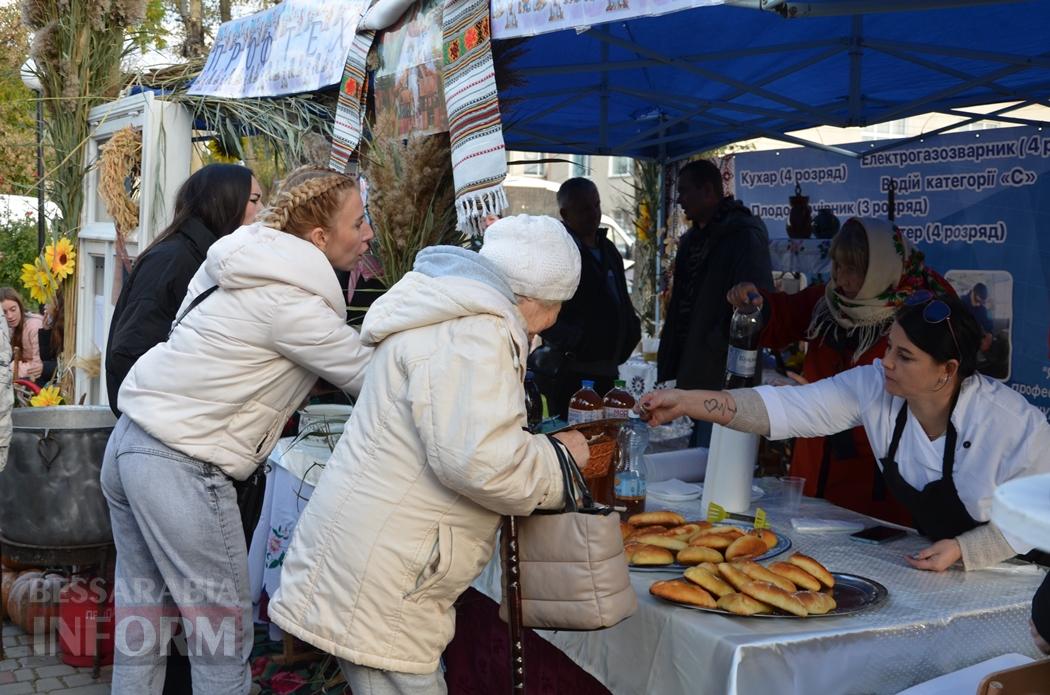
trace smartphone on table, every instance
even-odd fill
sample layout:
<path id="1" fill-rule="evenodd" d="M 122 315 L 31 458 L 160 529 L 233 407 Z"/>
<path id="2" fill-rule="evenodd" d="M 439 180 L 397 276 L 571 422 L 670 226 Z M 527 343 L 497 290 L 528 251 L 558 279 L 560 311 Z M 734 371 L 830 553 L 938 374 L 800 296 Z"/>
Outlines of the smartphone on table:
<path id="1" fill-rule="evenodd" d="M 861 542 L 876 544 L 883 544 L 907 536 L 907 531 L 892 527 L 880 525 L 876 525 L 864 529 L 864 530 L 850 534 L 851 539 Z"/>

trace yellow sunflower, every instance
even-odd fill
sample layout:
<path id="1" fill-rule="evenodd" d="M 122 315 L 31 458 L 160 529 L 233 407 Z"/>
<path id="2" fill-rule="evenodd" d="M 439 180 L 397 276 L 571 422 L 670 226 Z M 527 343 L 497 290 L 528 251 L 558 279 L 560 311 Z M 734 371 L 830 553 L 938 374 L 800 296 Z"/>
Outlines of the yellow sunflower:
<path id="1" fill-rule="evenodd" d="M 29 292 L 32 299 L 42 304 L 50 302 L 59 286 L 42 258 L 38 257 L 33 264 L 23 264 L 21 278 L 23 285 Z"/>
<path id="2" fill-rule="evenodd" d="M 30 400 L 31 405 L 35 407 L 45 407 L 63 405 L 63 399 L 57 386 L 50 386 L 41 389 L 40 393 L 32 397 Z"/>
<path id="3" fill-rule="evenodd" d="M 47 265 L 56 280 L 60 282 L 73 273 L 76 254 L 72 242 L 67 238 L 60 238 L 53 244 L 47 246 L 45 250 L 45 257 Z"/>

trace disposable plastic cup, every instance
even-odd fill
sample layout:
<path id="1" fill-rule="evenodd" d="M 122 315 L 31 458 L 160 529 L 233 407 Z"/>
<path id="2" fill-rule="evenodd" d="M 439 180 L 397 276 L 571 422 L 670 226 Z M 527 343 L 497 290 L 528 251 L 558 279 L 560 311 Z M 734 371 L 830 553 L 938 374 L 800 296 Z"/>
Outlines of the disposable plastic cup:
<path id="1" fill-rule="evenodd" d="M 783 488 L 783 502 L 784 510 L 790 514 L 797 513 L 800 507 L 805 481 L 805 477 L 788 476 L 784 476 L 780 478 Z"/>

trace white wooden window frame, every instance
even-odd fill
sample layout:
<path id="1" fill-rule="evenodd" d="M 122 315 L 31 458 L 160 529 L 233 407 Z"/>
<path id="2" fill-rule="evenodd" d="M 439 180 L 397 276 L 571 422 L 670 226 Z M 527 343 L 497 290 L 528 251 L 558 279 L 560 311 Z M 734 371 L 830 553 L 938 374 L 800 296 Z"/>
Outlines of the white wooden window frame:
<path id="1" fill-rule="evenodd" d="M 142 159 L 139 203 L 141 224 L 126 237 L 128 254 L 133 258 L 170 222 L 177 189 L 190 173 L 192 157 L 192 118 L 184 107 L 157 99 L 152 93 L 147 92 L 123 98 L 97 107 L 89 112 L 90 138 L 86 147 L 87 172 L 84 181 L 84 200 L 78 244 L 77 323 L 75 341 L 77 355 L 82 358 L 103 357 L 115 302 L 114 279 L 122 270 L 115 251 L 116 231 L 112 222 L 100 219 L 97 163 L 100 146 L 118 131 L 130 125 L 143 133 Z M 92 377 L 79 368 L 75 373 L 75 395 L 78 403 L 108 404 L 104 367 L 98 376 Z M 102 258 L 102 278 L 97 277 L 96 260 Z M 96 306 L 96 297 L 101 297 L 100 316 Z"/>

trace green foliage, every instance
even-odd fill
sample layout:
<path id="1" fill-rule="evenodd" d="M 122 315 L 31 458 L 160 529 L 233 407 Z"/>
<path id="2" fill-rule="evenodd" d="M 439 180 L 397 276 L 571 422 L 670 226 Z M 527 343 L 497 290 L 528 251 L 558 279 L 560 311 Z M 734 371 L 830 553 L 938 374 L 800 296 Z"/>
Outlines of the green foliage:
<path id="1" fill-rule="evenodd" d="M 4 162 L 0 170 L 0 193 L 23 195 L 31 194 L 35 181 L 35 95 L 22 84 L 19 71 L 29 52 L 29 33 L 21 24 L 21 14 L 17 5 L 0 5 L 0 161 Z"/>
<path id="2" fill-rule="evenodd" d="M 28 294 L 21 285 L 21 264 L 33 262 L 37 255 L 37 233 L 35 217 L 30 217 L 20 220 L 0 220 L 0 287 L 14 287 L 28 299 Z"/>

